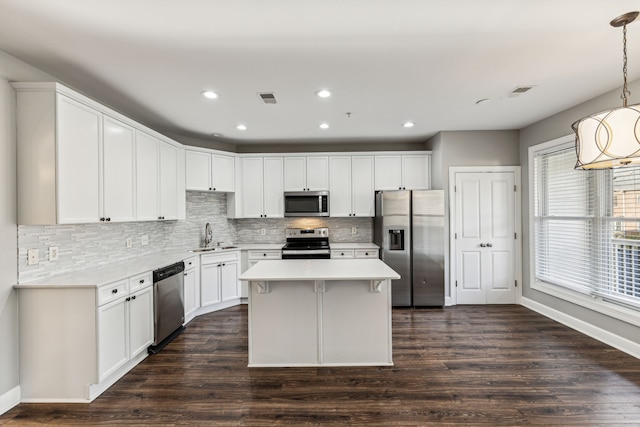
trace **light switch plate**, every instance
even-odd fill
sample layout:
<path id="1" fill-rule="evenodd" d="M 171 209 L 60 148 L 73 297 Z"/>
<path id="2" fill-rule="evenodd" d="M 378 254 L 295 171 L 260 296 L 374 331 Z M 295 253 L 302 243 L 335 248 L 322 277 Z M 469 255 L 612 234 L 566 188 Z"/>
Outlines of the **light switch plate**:
<path id="1" fill-rule="evenodd" d="M 261 235 L 264 235 L 262 236 L 266 235 L 266 228 L 262 228 L 261 231 Z"/>
<path id="2" fill-rule="evenodd" d="M 54 261 L 58 260 L 58 254 L 59 254 L 57 246 L 51 246 L 53 247 L 49 247 L 49 261 Z"/>
<path id="3" fill-rule="evenodd" d="M 149 244 L 149 240 L 148 235 L 143 235 L 141 238 L 141 245 L 144 246 Z"/>
<path id="4" fill-rule="evenodd" d="M 132 246 L 132 238 L 130 237 L 129 236 L 126 240 L 126 246 L 127 248 L 131 248 Z"/>
<path id="5" fill-rule="evenodd" d="M 357 227 L 352 227 L 351 232 L 352 236 L 353 235 L 357 234 Z"/>
<path id="6" fill-rule="evenodd" d="M 28 265 L 35 265 L 39 263 L 39 250 L 37 249 L 29 249 L 27 253 L 28 261 L 27 259 Z"/>

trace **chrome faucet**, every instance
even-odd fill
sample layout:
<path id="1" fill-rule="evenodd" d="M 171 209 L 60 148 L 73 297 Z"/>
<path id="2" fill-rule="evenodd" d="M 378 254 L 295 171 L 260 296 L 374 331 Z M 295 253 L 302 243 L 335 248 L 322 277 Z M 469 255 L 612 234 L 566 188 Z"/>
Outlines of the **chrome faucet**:
<path id="1" fill-rule="evenodd" d="M 207 248 L 212 243 L 213 237 L 212 233 L 212 229 L 209 223 L 206 223 L 205 230 L 204 247 Z"/>

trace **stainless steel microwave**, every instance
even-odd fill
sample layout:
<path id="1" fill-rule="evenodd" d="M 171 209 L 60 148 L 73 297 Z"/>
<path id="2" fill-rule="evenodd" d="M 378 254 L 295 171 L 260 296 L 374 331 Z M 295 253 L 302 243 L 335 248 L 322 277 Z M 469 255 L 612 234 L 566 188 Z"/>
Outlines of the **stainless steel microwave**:
<path id="1" fill-rule="evenodd" d="M 329 216 L 329 191 L 296 191 L 294 192 L 284 192 L 284 217 L 314 217 Z"/>

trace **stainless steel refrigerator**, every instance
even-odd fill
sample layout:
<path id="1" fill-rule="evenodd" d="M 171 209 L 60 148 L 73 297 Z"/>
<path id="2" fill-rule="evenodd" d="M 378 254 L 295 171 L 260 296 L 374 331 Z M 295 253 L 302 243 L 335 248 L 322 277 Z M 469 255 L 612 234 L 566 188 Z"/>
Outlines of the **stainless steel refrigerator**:
<path id="1" fill-rule="evenodd" d="M 402 191 L 377 191 L 375 200 L 376 214 L 374 221 L 374 242 L 380 246 L 380 258 L 400 275 L 400 279 L 392 281 L 392 306 L 444 306 L 444 241 L 445 237 L 444 222 L 444 190 Z"/>

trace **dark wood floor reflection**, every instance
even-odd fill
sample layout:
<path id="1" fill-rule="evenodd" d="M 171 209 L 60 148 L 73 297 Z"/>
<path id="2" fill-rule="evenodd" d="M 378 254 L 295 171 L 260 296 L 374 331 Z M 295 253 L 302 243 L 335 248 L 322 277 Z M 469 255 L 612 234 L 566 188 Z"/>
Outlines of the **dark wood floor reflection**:
<path id="1" fill-rule="evenodd" d="M 457 424 L 478 425 L 593 425 L 611 424 L 640 425 L 640 361 L 520 306 L 471 306 L 442 309 L 395 309 L 393 315 L 394 367 L 324 368 L 247 368 L 247 308 L 240 306 L 199 317 L 190 323 L 185 332 L 159 354 L 148 358 L 91 404 L 21 404 L 0 418 L 0 424 L 9 426 L 46 424 L 69 425 L 244 425 L 248 426 L 293 425 L 347 425 L 412 426 Z"/>

